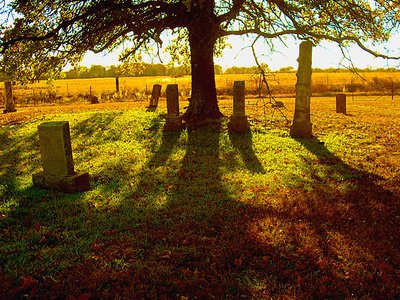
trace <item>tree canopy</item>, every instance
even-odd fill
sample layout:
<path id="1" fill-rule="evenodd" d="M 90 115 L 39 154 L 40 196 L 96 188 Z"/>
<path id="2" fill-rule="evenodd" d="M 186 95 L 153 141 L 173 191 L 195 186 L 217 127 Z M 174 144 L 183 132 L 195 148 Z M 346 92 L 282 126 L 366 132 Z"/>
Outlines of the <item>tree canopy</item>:
<path id="1" fill-rule="evenodd" d="M 379 53 L 368 42 L 381 43 L 387 41 L 393 32 L 397 30 L 399 22 L 399 1 L 389 0 L 329 0 L 325 1 L 309 0 L 170 0 L 78 0 L 73 1 L 53 0 L 36 1 L 12 0 L 8 1 L 2 0 L 0 34 L 0 50 L 3 70 L 11 77 L 33 77 L 59 71 L 68 62 L 78 62 L 88 49 L 96 52 L 111 51 L 123 44 L 125 49 L 121 55 L 121 60 L 140 59 L 141 53 L 153 51 L 156 56 L 167 33 L 175 38 L 168 48 L 176 59 L 183 55 L 189 54 L 192 71 L 192 101 L 185 115 L 188 120 L 194 120 L 220 117 L 216 96 L 213 59 L 214 54 L 223 46 L 225 37 L 232 35 L 261 36 L 272 47 L 275 38 L 283 38 L 288 35 L 293 35 L 300 39 L 312 40 L 316 45 L 322 40 L 329 40 L 344 46 L 353 43 L 375 56 L 386 58 L 395 58 L 389 53 Z"/>

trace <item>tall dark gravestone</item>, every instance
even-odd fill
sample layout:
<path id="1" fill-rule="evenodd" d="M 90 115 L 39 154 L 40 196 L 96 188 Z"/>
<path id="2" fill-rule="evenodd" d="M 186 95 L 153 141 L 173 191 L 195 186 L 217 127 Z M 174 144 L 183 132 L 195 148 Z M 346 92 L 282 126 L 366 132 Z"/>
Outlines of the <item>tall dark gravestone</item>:
<path id="1" fill-rule="evenodd" d="M 158 84 L 154 84 L 153 87 L 151 96 L 150 103 L 148 107 L 148 111 L 154 111 L 157 109 L 159 100 L 161 93 L 161 88 L 162 86 Z"/>
<path id="2" fill-rule="evenodd" d="M 164 131 L 180 131 L 185 127 L 182 121 L 179 110 L 179 98 L 178 85 L 176 84 L 168 84 L 166 90 L 167 112 L 166 118 L 166 122 L 164 126 Z"/>
<path id="3" fill-rule="evenodd" d="M 228 130 L 231 132 L 238 132 L 236 133 L 249 132 L 250 128 L 247 117 L 245 114 L 245 81 L 235 81 L 233 87 L 233 113 L 228 124 Z"/>
<path id="4" fill-rule="evenodd" d="M 290 129 L 290 135 L 295 138 L 307 138 L 312 137 L 312 125 L 310 121 L 310 109 L 311 87 L 312 65 L 312 53 L 313 43 L 310 41 L 305 41 L 300 44 L 300 51 L 298 61 L 299 63 L 297 75 L 296 91 L 295 106 L 295 110 L 293 123 Z"/>

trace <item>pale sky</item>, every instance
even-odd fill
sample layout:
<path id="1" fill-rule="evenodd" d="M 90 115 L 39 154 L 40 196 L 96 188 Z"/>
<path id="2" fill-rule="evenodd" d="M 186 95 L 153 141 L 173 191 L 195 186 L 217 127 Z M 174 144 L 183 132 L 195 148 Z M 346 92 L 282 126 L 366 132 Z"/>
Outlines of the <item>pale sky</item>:
<path id="1" fill-rule="evenodd" d="M 275 52 L 271 53 L 268 47 L 260 42 L 257 43 L 257 52 L 260 62 L 267 63 L 271 70 L 277 70 L 283 67 L 291 66 L 297 69 L 297 64 L 298 50 L 300 41 L 297 41 L 292 38 L 288 38 L 285 42 L 286 46 L 277 41 L 275 44 Z M 246 47 L 252 43 L 248 42 L 239 37 L 229 37 L 228 43 L 231 43 L 232 49 L 225 48 L 223 58 L 215 58 L 215 63 L 220 65 L 225 69 L 232 66 L 252 66 L 256 65 L 250 48 Z M 313 49 L 313 68 L 327 68 L 331 67 L 338 68 L 342 68 L 350 65 L 349 61 L 343 59 L 343 56 L 338 46 L 334 43 L 324 42 Z M 386 67 L 400 67 L 400 62 L 395 60 L 387 60 L 376 58 L 354 45 L 350 50 L 350 56 L 355 67 L 362 68 L 373 67 L 371 68 Z M 119 64 L 118 57 L 118 52 L 107 54 L 100 54 L 88 53 L 80 64 L 89 67 L 94 64 L 97 64 L 106 66 Z M 392 50 L 391 56 L 400 56 L 400 35 L 396 35 L 387 46 Z M 164 63 L 168 63 L 168 54 L 162 58 Z M 159 59 L 154 59 L 152 63 L 160 63 Z"/>

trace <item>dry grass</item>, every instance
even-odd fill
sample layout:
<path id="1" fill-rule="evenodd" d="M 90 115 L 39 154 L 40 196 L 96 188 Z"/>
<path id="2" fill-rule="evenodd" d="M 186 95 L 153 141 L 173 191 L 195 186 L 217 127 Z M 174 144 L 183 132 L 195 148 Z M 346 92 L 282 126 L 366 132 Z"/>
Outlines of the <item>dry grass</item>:
<path id="1" fill-rule="evenodd" d="M 253 133 L 246 135 L 227 134 L 225 121 L 219 130 L 212 128 L 174 134 L 162 134 L 163 121 L 159 112 L 145 112 L 146 101 L 56 106 L 18 107 L 18 112 L 0 116 L 0 137 L 3 147 L 0 151 L 0 222 L 0 294 L 12 298 L 51 299 L 262 299 L 399 299 L 400 247 L 398 241 L 400 229 L 400 167 L 399 138 L 400 102 L 389 97 L 357 97 L 348 100 L 348 115 L 335 113 L 335 97 L 311 99 L 313 131 L 318 139 L 298 140 L 290 138 L 285 119 L 267 103 L 249 97 L 246 107 Z M 67 195 L 32 188 L 31 176 L 40 166 L 36 128 L 42 121 L 70 120 L 75 163 L 78 170 L 89 170 L 92 180 L 92 190 L 83 194 Z M 294 98 L 283 98 L 286 108 L 283 112 L 292 120 L 294 106 Z M 220 100 L 221 111 L 228 116 L 232 113 L 232 99 Z M 160 101 L 160 112 L 165 112 L 165 98 Z"/>
<path id="2" fill-rule="evenodd" d="M 22 87 L 18 86 L 14 87 L 14 95 L 19 104 L 32 104 L 36 102 L 63 103 L 79 102 L 91 95 L 98 97 L 101 102 L 118 100 L 143 100 L 151 93 L 153 84 L 162 84 L 164 91 L 167 84 L 178 84 L 183 98 L 190 96 L 191 82 L 190 76 L 176 77 L 132 77 L 119 79 L 120 95 L 115 94 L 116 85 L 115 78 L 91 79 L 79 79 L 57 80 L 48 85 L 43 81 Z M 348 73 L 313 73 L 313 94 L 321 96 L 330 96 L 343 90 L 360 95 L 377 94 L 395 95 L 400 88 L 400 72 L 362 72 L 358 74 Z M 236 80 L 245 80 L 247 93 L 255 95 L 259 94 L 259 75 L 236 75 L 230 74 L 228 75 L 216 75 L 216 82 L 218 95 L 231 95 L 233 83 Z M 296 73 L 274 73 L 268 75 L 268 81 L 273 94 L 280 97 L 293 96 L 295 91 Z"/>

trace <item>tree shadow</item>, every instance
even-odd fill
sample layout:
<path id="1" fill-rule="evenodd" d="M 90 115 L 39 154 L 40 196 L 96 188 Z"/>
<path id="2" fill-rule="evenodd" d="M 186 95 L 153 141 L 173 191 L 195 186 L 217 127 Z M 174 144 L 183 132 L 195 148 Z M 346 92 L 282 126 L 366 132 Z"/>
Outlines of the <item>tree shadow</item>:
<path id="1" fill-rule="evenodd" d="M 0 202 L 4 203 L 11 197 L 17 199 L 22 189 L 18 177 L 26 173 L 30 174 L 36 170 L 39 163 L 39 159 L 32 160 L 28 158 L 29 153 L 36 151 L 38 153 L 38 139 L 36 133 L 29 135 L 22 139 L 17 139 L 13 137 L 12 129 L 4 129 L 0 133 L 0 144 L 4 147 L 0 159 L 3 163 L 0 172 Z"/>
<path id="2" fill-rule="evenodd" d="M 280 220 L 285 222 L 290 227 L 285 240 L 298 250 L 295 255 L 289 251 L 284 256 L 294 265 L 302 266 L 297 271 L 297 275 L 304 275 L 304 271 L 317 272 L 321 274 L 312 286 L 308 285 L 309 293 L 318 297 L 344 297 L 351 295 L 378 297 L 383 295 L 388 298 L 399 297 L 400 293 L 396 286 L 400 279 L 398 272 L 400 261 L 398 254 L 400 250 L 400 243 L 397 237 L 400 230 L 399 216 L 400 202 L 400 197 L 380 184 L 384 180 L 380 176 L 352 167 L 326 148 L 324 142 L 316 139 L 298 139 L 297 141 L 319 159 L 317 164 L 309 163 L 310 167 L 309 171 L 314 183 L 311 191 L 300 191 L 293 190 L 293 194 L 285 207 L 276 210 L 272 213 Z M 305 247 L 304 231 L 311 231 L 315 242 Z M 300 285 L 307 285 L 303 278 Z M 321 174 L 321 166 L 325 172 Z M 331 266 L 341 266 L 336 269 Z"/>
<path id="3" fill-rule="evenodd" d="M 101 113 L 95 113 L 91 116 L 85 120 L 74 124 L 71 128 L 71 136 L 80 137 L 84 137 L 92 139 L 96 142 L 96 137 L 99 136 L 98 141 L 111 140 L 118 140 L 121 136 L 123 130 L 115 131 L 109 133 L 105 133 L 105 131 L 112 122 L 119 116 L 124 113 L 120 111 L 115 112 Z M 108 134 L 105 139 L 104 134 Z"/>
<path id="4" fill-rule="evenodd" d="M 146 223 L 133 231 L 136 237 L 146 240 L 146 248 L 142 250 L 146 260 L 146 275 L 138 271 L 136 280 L 146 287 L 145 294 L 135 293 L 134 297 L 165 298 L 171 299 L 181 296 L 203 299 L 233 297 L 251 297 L 252 293 L 245 281 L 245 272 L 250 259 L 266 255 L 265 249 L 247 232 L 252 220 L 266 211 L 261 208 L 242 203 L 235 198 L 222 179 L 221 168 L 224 163 L 220 157 L 221 124 L 214 124 L 205 129 L 188 129 L 185 155 L 178 170 L 163 185 L 168 187 L 165 202 L 147 215 Z M 150 161 L 149 166 L 156 167 L 160 165 L 158 162 L 166 161 L 165 153 L 169 155 L 178 136 L 164 133 L 163 143 Z M 247 145 L 248 140 L 242 143 Z M 129 295 L 133 296 L 129 290 Z"/>
<path id="5" fill-rule="evenodd" d="M 240 297 L 245 298 L 280 297 L 296 294 L 299 298 L 342 298 L 351 295 L 377 297 L 382 294 L 390 298 L 399 296 L 397 285 L 399 278 L 398 270 L 400 261 L 398 255 L 400 248 L 397 236 L 400 231 L 400 225 L 397 221 L 400 202 L 399 197 L 378 184 L 379 176 L 351 167 L 331 152 L 319 140 L 298 140 L 303 146 L 317 157 L 319 166 L 308 163 L 310 175 L 314 180 L 312 190 L 300 189 L 287 189 L 279 207 L 273 207 L 271 199 L 266 196 L 264 204 L 252 205 L 241 201 L 237 194 L 232 193 L 222 179 L 221 168 L 224 164 L 220 157 L 221 127 L 211 127 L 204 131 L 189 131 L 186 153 L 177 177 L 171 181 L 172 188 L 165 206 L 152 215 L 154 221 L 148 231 L 154 233 L 148 241 L 160 251 L 152 254 L 154 260 L 160 268 L 153 278 L 164 278 L 157 283 L 158 292 L 157 297 L 167 296 L 172 298 L 181 295 L 200 298 Z M 343 187 L 332 185 L 332 178 L 349 184 Z"/>
<path id="6" fill-rule="evenodd" d="M 80 201 L 83 196 L 76 194 L 72 203 L 56 197 L 52 213 L 46 212 L 47 208 L 36 208 L 36 213 L 46 215 L 45 219 L 51 224 L 64 223 L 64 226 L 73 226 L 74 217 L 80 215 L 74 222 L 87 222 L 87 227 L 78 241 L 72 241 L 66 236 L 58 237 L 56 229 L 52 236 L 61 243 L 70 243 L 71 251 L 87 253 L 83 258 L 75 253 L 75 259 L 83 260 L 62 271 L 62 291 L 59 283 L 40 282 L 41 295 L 66 297 L 89 293 L 95 298 L 178 299 L 184 297 L 203 299 L 308 298 L 337 298 L 369 296 L 373 298 L 381 296 L 392 298 L 398 296 L 398 271 L 400 264 L 398 235 L 400 231 L 398 219 L 399 197 L 379 185 L 377 176 L 351 167 L 331 152 L 319 140 L 297 140 L 309 151 L 315 155 L 318 161 L 306 161 L 307 171 L 313 181 L 311 191 L 298 187 L 282 187 L 276 194 L 259 196 L 256 203 L 250 204 L 224 180 L 222 171 L 226 163 L 222 160 L 221 141 L 226 133 L 221 125 L 214 124 L 208 128 L 179 133 L 162 133 L 161 142 L 150 146 L 152 154 L 138 173 L 139 182 L 130 188 L 128 179 L 113 184 L 99 183 L 106 198 L 116 194 L 122 195 L 120 205 L 114 208 L 94 208 Z M 230 136 L 232 146 L 240 152 L 249 170 L 263 173 L 264 169 L 252 150 L 251 136 Z M 116 162 L 115 171 L 109 178 L 132 172 L 123 160 Z M 159 137 L 161 127 L 158 119 L 154 121 L 149 136 Z M 345 188 L 337 186 L 339 176 L 350 185 Z M 26 211 L 34 208 L 27 200 L 24 206 Z M 183 148 L 185 152 L 183 160 L 177 152 Z"/>
<path id="7" fill-rule="evenodd" d="M 233 133 L 229 132 L 229 138 L 234 148 L 238 150 L 248 170 L 254 173 L 266 173 L 261 163 L 257 157 L 253 149 L 252 134 L 253 133 L 249 132 L 242 134 Z"/>

